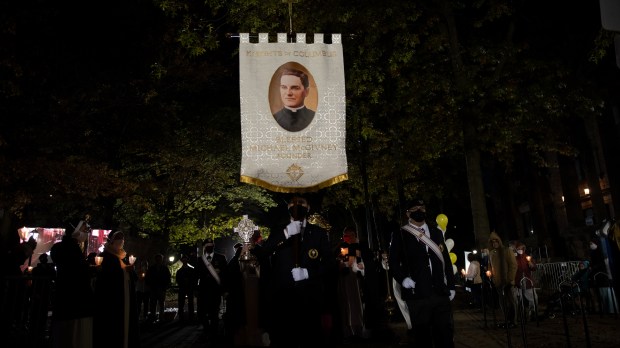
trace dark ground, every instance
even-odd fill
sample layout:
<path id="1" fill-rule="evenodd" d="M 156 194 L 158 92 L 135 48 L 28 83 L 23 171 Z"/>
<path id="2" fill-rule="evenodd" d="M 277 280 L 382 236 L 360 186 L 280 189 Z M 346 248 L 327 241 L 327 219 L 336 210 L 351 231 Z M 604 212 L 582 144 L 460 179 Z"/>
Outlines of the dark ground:
<path id="1" fill-rule="evenodd" d="M 454 303 L 455 347 L 459 348 L 514 347 L 545 348 L 568 347 L 585 347 L 608 348 L 620 347 L 620 320 L 614 314 L 585 314 L 585 320 L 581 313 L 568 314 L 565 321 L 560 312 L 553 319 L 547 318 L 538 321 L 531 321 L 508 330 L 496 328 L 493 309 L 486 310 L 486 322 L 482 310 L 468 307 L 465 301 L 466 293 L 458 293 Z M 164 347 L 169 348 L 228 347 L 232 345 L 221 342 L 212 342 L 203 334 L 202 327 L 197 324 L 180 325 L 177 319 L 165 323 L 143 327 L 141 334 L 142 348 Z M 384 324 L 384 328 L 376 338 L 348 344 L 336 344 L 332 347 L 365 347 L 402 347 L 408 345 L 408 337 L 405 322 L 399 318 Z M 498 309 L 494 314 L 498 321 L 501 315 Z M 544 312 L 545 304 L 541 303 L 539 313 Z M 585 337 L 589 336 L 589 344 Z"/>

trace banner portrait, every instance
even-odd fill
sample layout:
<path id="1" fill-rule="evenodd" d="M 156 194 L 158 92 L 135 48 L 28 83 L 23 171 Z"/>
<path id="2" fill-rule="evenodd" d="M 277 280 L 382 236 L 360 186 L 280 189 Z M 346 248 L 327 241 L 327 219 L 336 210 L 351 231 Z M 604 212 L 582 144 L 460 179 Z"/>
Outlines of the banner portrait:
<path id="1" fill-rule="evenodd" d="M 347 165 L 345 144 L 346 136 L 346 110 L 344 68 L 340 35 L 332 34 L 332 44 L 324 43 L 323 34 L 314 34 L 314 43 L 306 43 L 306 34 L 297 34 L 295 43 L 287 43 L 287 34 L 279 33 L 277 43 L 269 43 L 267 33 L 259 34 L 258 43 L 251 43 L 247 33 L 241 33 L 240 38 L 240 93 L 242 156 L 240 181 L 257 185 L 276 192 L 304 192 L 313 191 L 347 180 Z"/>

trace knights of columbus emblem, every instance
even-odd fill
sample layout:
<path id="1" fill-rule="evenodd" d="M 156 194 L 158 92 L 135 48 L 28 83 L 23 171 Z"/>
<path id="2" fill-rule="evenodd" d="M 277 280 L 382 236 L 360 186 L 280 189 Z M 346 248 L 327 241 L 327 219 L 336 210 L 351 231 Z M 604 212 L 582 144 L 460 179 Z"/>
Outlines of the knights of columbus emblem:
<path id="1" fill-rule="evenodd" d="M 296 164 L 292 164 L 287 170 L 286 172 L 290 179 L 296 182 L 305 174 L 300 166 Z"/>

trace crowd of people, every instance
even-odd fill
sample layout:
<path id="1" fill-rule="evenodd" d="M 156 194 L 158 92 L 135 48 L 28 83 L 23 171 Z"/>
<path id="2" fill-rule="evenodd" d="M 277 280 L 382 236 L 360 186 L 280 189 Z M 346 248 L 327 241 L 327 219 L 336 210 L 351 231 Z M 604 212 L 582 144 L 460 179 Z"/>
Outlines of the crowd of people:
<path id="1" fill-rule="evenodd" d="M 417 198 L 407 204 L 407 223 L 392 233 L 389 249 L 384 251 L 382 261 L 359 238 L 355 228 L 346 226 L 339 241 L 331 240 L 327 229 L 308 221 L 310 206 L 305 198 L 297 196 L 288 201 L 289 222 L 273 230 L 265 241 L 257 230 L 250 244 L 235 244 L 235 255 L 229 261 L 212 238 L 204 239 L 195 254 L 180 256 L 181 266 L 173 275 L 162 254 L 153 255 L 152 259 L 140 258 L 135 265 L 124 250 L 125 235 L 121 230 L 110 233 L 101 253 L 84 256 L 83 242 L 88 238 L 88 230 L 83 223 L 52 247 L 50 254 L 54 266 L 43 253 L 31 275 L 53 279 L 55 286 L 52 304 L 51 342 L 54 347 L 136 347 L 140 345 L 139 331 L 147 326 L 152 327 L 169 320 L 165 315 L 167 295 L 176 284 L 178 324 L 200 325 L 207 342 L 222 346 L 251 345 L 278 347 L 314 347 L 338 342 L 344 344 L 372 339 L 383 333 L 378 322 L 384 322 L 383 299 L 377 292 L 379 279 L 392 279 L 395 296 L 408 327 L 412 346 L 453 347 L 454 325 L 452 317 L 452 302 L 455 296 L 457 282 L 442 230 L 426 221 L 426 207 L 423 200 Z M 531 276 L 537 267 L 522 242 L 510 242 L 505 246 L 497 233 L 491 232 L 487 249 L 480 254 L 468 254 L 469 267 L 460 273 L 466 286 L 471 292 L 470 305 L 479 308 L 485 303 L 501 308 L 504 317 L 499 327 L 510 328 L 525 315 L 529 318 L 537 317 L 538 296 Z M 571 279 L 575 293 L 589 310 L 593 309 L 590 287 L 593 267 L 585 260 Z M 22 264 L 37 245 L 29 241 L 21 244 L 22 252 L 14 255 Z M 592 248 L 593 264 L 596 260 L 596 245 Z M 483 284 L 490 284 L 486 293 Z"/>

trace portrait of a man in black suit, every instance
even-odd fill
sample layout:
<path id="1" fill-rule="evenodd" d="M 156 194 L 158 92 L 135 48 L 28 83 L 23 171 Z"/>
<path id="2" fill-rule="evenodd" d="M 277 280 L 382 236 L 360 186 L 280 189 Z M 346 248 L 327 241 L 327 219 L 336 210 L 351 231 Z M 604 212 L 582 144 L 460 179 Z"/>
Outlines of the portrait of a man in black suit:
<path id="1" fill-rule="evenodd" d="M 292 132 L 297 132 L 306 128 L 312 121 L 316 112 L 306 107 L 305 100 L 308 95 L 310 87 L 308 75 L 304 72 L 300 70 L 290 68 L 286 68 L 280 73 L 279 85 L 280 99 L 284 107 L 274 114 L 274 118 L 279 125 L 286 130 Z"/>

